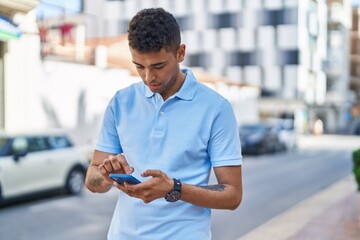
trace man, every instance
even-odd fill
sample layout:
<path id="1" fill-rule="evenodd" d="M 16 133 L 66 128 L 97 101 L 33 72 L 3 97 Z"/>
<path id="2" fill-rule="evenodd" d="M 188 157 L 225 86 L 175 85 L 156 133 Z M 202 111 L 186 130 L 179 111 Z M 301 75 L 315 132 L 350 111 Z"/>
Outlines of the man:
<path id="1" fill-rule="evenodd" d="M 108 234 L 108 239 L 191 239 L 202 240 L 211 239 L 210 209 L 237 209 L 242 199 L 241 151 L 240 141 L 235 118 L 230 103 L 213 90 L 198 82 L 190 70 L 180 69 L 179 64 L 184 60 L 186 46 L 181 43 L 179 26 L 173 15 L 160 8 L 142 10 L 129 22 L 128 38 L 132 59 L 143 82 L 137 83 L 118 91 L 110 102 L 106 110 L 93 158 L 87 173 L 86 187 L 93 192 L 108 192 L 113 185 L 120 190 L 116 207 Z M 136 185 L 126 184 L 120 185 L 109 178 L 109 173 L 122 173 L 131 174 L 143 182 Z M 212 166 L 218 182 L 218 185 L 208 185 L 209 178 Z"/>

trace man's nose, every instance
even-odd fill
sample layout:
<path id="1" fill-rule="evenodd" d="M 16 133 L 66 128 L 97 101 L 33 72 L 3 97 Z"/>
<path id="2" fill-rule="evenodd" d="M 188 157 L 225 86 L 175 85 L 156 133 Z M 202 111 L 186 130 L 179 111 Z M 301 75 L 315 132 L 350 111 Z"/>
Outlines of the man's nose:
<path id="1" fill-rule="evenodd" d="M 145 80 L 148 82 L 150 82 L 154 80 L 155 79 L 155 75 L 151 69 L 147 69 L 145 72 Z"/>

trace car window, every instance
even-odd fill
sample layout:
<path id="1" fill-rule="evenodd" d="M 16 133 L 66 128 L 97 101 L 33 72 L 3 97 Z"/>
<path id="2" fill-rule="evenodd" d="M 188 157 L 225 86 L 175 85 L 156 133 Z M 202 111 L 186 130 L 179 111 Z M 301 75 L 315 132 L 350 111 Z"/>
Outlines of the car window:
<path id="1" fill-rule="evenodd" d="M 11 155 L 10 151 L 11 151 L 10 147 L 11 143 L 11 139 L 3 137 L 1 138 L 0 139 L 0 156 L 7 156 Z"/>
<path id="2" fill-rule="evenodd" d="M 44 137 L 29 137 L 28 140 L 28 151 L 30 152 L 34 152 L 48 150 L 49 148 L 49 147 Z"/>
<path id="3" fill-rule="evenodd" d="M 50 136 L 52 137 L 48 137 L 48 142 L 51 148 L 54 149 L 58 149 L 65 148 L 73 146 L 72 145 L 68 139 L 64 136 Z"/>

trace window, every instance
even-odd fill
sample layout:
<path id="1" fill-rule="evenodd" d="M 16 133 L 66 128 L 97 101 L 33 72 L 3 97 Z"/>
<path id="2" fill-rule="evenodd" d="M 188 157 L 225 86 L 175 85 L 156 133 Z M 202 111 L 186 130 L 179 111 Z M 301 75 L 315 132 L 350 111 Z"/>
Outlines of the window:
<path id="1" fill-rule="evenodd" d="M 196 67 L 205 67 L 209 66 L 208 61 L 208 57 L 206 53 L 195 53 L 197 54 L 192 54 L 188 55 L 187 63 L 189 66 Z"/>
<path id="2" fill-rule="evenodd" d="M 11 140 L 7 138 L 0 138 L 0 156 L 9 156 L 10 154 L 10 149 L 9 149 L 11 144 Z"/>
<path id="3" fill-rule="evenodd" d="M 71 144 L 67 138 L 63 136 L 52 136 L 48 138 L 48 142 L 50 146 L 50 148 L 54 149 L 58 149 L 70 147 L 71 145 Z"/>
<path id="4" fill-rule="evenodd" d="M 298 65 L 299 63 L 299 58 L 300 54 L 298 49 L 294 49 L 290 50 L 279 50 L 278 55 L 278 64 L 281 65 Z"/>
<path id="5" fill-rule="evenodd" d="M 28 151 L 30 152 L 43 151 L 49 149 L 47 142 L 46 142 L 44 137 L 31 137 L 29 138 L 28 139 Z"/>
<path id="6" fill-rule="evenodd" d="M 257 65 L 257 52 L 253 51 L 245 52 L 239 51 L 237 52 L 231 52 L 230 55 L 230 65 L 233 66 L 244 66 L 253 65 Z"/>
<path id="7" fill-rule="evenodd" d="M 210 17 L 213 20 L 209 22 L 211 23 L 212 21 L 212 26 L 208 26 L 211 28 L 216 28 L 214 29 L 221 28 L 233 28 L 238 27 L 238 18 L 236 14 L 234 13 L 222 13 L 220 14 L 215 14 Z"/>
<path id="8" fill-rule="evenodd" d="M 183 16 L 181 17 L 177 17 L 176 20 L 177 20 L 182 31 L 189 30 L 193 29 L 193 25 L 195 24 L 192 24 L 193 22 L 192 18 L 189 16 Z"/>
<path id="9" fill-rule="evenodd" d="M 281 25 L 286 25 L 297 24 L 298 20 L 297 13 L 298 9 L 296 8 L 286 8 L 284 9 L 268 10 L 260 11 L 259 13 L 261 16 L 261 25 L 274 25 L 272 26 Z"/>

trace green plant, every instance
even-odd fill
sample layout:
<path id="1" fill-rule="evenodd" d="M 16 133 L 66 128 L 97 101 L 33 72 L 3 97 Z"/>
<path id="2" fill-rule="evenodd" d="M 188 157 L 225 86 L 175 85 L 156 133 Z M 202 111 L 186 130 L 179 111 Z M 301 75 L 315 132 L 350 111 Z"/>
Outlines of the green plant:
<path id="1" fill-rule="evenodd" d="M 360 149 L 358 149 L 353 152 L 353 172 L 355 176 L 355 179 L 357 183 L 358 189 L 359 192 L 360 190 Z"/>

